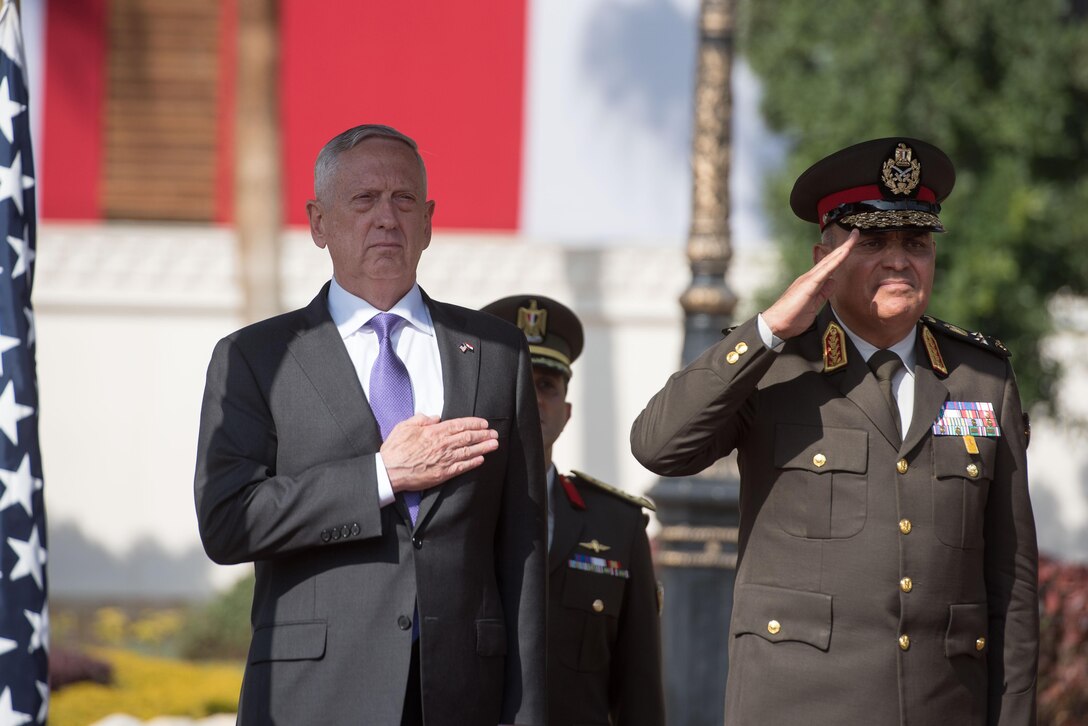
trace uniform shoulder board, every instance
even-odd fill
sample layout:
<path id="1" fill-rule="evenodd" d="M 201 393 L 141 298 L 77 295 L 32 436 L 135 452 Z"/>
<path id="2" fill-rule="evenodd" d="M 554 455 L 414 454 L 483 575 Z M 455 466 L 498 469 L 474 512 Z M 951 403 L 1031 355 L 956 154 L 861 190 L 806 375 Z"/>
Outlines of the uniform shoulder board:
<path id="1" fill-rule="evenodd" d="M 728 327 L 721 330 L 723 337 L 726 337 L 739 327 L 737 324 L 732 326 Z"/>
<path id="2" fill-rule="evenodd" d="M 924 315 L 921 320 L 932 330 L 943 334 L 951 338 L 964 341 L 1004 358 L 1010 357 L 1011 353 L 1001 341 L 996 338 L 977 332 L 971 332 L 950 323 L 945 322 L 928 315 Z"/>
<path id="3" fill-rule="evenodd" d="M 628 502 L 651 511 L 656 511 L 656 506 L 649 498 L 631 494 L 603 482 L 597 479 L 576 470 L 571 470 L 572 475 L 581 481 L 594 487 L 604 492 Z"/>

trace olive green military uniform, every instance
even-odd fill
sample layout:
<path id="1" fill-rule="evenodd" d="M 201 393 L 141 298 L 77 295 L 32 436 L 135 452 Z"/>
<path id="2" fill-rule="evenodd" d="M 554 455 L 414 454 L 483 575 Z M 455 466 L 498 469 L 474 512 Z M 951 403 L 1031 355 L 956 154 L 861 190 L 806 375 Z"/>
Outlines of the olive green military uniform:
<path id="1" fill-rule="evenodd" d="M 608 725 L 621 726 L 661 726 L 665 723 L 657 588 L 645 526 L 648 519 L 642 508 L 650 502 L 619 493 L 576 471 L 555 481 L 552 499 L 554 522 L 553 540 L 549 552 L 549 585 L 547 655 L 548 695 L 548 721 L 550 726 Z"/>
<path id="2" fill-rule="evenodd" d="M 774 353 L 762 344 L 754 319 L 740 326 L 668 382 L 634 423 L 632 446 L 636 457 L 651 470 L 669 476 L 692 475 L 736 449 L 742 480 L 740 550 L 732 622 L 726 722 L 731 725 L 820 724 L 879 726 L 898 724 L 1034 724 L 1034 686 L 1037 655 L 1036 540 L 1026 478 L 1025 435 L 1018 391 L 1005 353 L 928 322 L 948 375 L 935 371 L 925 350 L 920 350 L 915 371 L 915 406 L 911 426 L 902 444 L 875 377 L 847 339 L 845 367 L 825 373 L 821 339 L 832 318 L 826 307 L 815 326 Z M 932 428 L 945 402 L 992 402 L 1001 436 L 975 437 L 978 454 L 970 453 L 961 436 L 934 436 Z"/>
<path id="3" fill-rule="evenodd" d="M 1037 550 L 1026 468 L 1026 424 L 1007 351 L 994 340 L 924 317 L 915 324 L 912 416 L 902 438 L 880 383 L 827 304 L 807 331 L 769 349 L 754 318 L 727 332 L 725 338 L 671 378 L 635 421 L 631 436 L 633 454 L 649 469 L 666 476 L 692 475 L 735 450 L 741 475 L 739 554 L 732 616 L 726 706 L 727 726 L 797 725 L 872 726 L 1027 726 L 1035 723 L 1035 687 L 1038 651 Z M 940 232 L 939 205 L 953 185 L 952 163 L 936 148 L 913 139 L 882 139 L 848 148 L 816 164 L 799 179 L 792 200 L 796 213 L 811 222 L 881 230 L 918 228 Z"/>

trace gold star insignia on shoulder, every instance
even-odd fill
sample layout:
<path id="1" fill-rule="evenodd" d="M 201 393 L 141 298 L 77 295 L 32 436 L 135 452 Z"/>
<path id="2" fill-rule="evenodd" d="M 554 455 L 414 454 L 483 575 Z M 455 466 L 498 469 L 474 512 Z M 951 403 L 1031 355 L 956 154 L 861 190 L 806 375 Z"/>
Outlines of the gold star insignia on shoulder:
<path id="1" fill-rule="evenodd" d="M 925 314 L 922 319 L 928 328 L 952 338 L 966 342 L 1002 357 L 1012 357 L 1006 346 L 997 339 L 979 332 L 970 331 Z"/>
<path id="2" fill-rule="evenodd" d="M 594 551 L 595 553 L 599 553 L 610 550 L 611 546 L 600 543 L 597 539 L 593 539 L 588 542 L 579 542 L 579 546 Z"/>

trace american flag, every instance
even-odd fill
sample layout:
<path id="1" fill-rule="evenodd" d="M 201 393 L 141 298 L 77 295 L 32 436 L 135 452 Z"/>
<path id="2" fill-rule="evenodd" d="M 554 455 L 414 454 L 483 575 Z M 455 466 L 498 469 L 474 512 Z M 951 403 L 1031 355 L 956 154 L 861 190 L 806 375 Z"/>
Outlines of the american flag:
<path id="1" fill-rule="evenodd" d="M 49 699 L 48 672 L 49 625 L 46 571 L 46 525 L 38 435 L 38 402 L 35 355 L 35 329 L 31 298 L 36 237 L 35 180 L 29 129 L 27 79 L 19 16 L 14 0 L 5 0 L 0 12 L 0 269 L 0 485 L 0 671 L 0 726 L 46 722 Z"/>

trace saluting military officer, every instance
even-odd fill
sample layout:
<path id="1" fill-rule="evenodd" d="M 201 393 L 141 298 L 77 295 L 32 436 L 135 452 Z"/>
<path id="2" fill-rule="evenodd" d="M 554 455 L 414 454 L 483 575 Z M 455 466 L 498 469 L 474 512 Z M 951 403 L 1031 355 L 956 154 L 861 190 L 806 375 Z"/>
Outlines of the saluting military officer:
<path id="1" fill-rule="evenodd" d="M 505 297 L 482 309 L 517 325 L 528 338 L 542 432 L 549 498 L 549 587 L 547 625 L 548 726 L 572 726 L 576 724 L 611 724 L 615 726 L 661 726 L 665 723 L 661 663 L 659 599 L 645 527 L 648 519 L 643 509 L 654 509 L 650 500 L 623 492 L 582 473 L 559 474 L 552 460 L 552 449 L 572 413 L 566 398 L 572 363 L 582 351 L 584 337 L 581 322 L 569 308 L 545 296 L 528 294 Z"/>
<path id="2" fill-rule="evenodd" d="M 673 375 L 636 420 L 631 435 L 634 455 L 659 475 L 692 475 L 736 449 L 741 473 L 740 549 L 732 618 L 725 722 L 731 726 L 796 723 L 877 726 L 935 724 L 1020 726 L 1035 723 L 1035 687 L 1038 649 L 1037 552 L 1025 461 L 1026 425 L 1007 350 L 996 340 L 925 316 L 935 273 L 935 233 L 942 232 L 939 206 L 954 186 L 954 165 L 940 149 L 913 138 L 885 138 L 850 146 L 819 161 L 797 178 L 790 203 L 797 216 L 819 225 L 823 237 L 813 250 L 814 265 L 761 314 L 733 329 L 687 368 Z"/>

